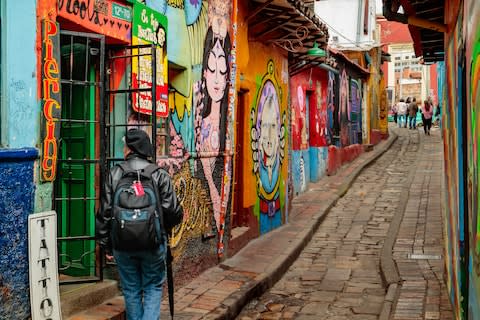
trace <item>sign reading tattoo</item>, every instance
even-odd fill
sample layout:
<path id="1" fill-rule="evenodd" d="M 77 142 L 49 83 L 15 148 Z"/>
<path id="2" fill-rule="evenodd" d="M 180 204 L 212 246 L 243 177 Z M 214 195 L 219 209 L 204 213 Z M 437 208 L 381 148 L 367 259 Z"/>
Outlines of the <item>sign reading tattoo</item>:
<path id="1" fill-rule="evenodd" d="M 43 112 L 42 121 L 42 139 L 43 143 L 41 163 L 41 177 L 42 181 L 54 181 L 56 174 L 57 152 L 58 152 L 57 143 L 57 138 L 60 133 L 60 127 L 58 121 L 61 116 L 61 108 L 60 104 L 61 100 L 60 81 L 60 67 L 59 60 L 60 56 L 59 45 L 59 31 L 58 24 L 49 20 L 42 21 L 42 105 Z"/>
<path id="2" fill-rule="evenodd" d="M 57 249 L 56 236 L 57 232 L 56 228 L 57 224 L 55 211 L 48 211 L 29 215 L 28 219 L 29 249 L 29 268 L 31 314 L 33 320 L 47 319 L 56 320 L 61 320 L 61 312 L 59 294 L 59 286 L 57 268 Z"/>

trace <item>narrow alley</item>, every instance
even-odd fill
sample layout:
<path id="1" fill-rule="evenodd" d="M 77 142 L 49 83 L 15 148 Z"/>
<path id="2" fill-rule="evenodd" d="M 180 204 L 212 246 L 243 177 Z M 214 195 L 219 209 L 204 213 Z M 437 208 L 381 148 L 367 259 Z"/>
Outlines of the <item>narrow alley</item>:
<path id="1" fill-rule="evenodd" d="M 436 127 L 430 136 L 426 136 L 420 131 L 392 128 L 400 136 L 386 153 L 362 172 L 345 195 L 330 211 L 309 243 L 284 276 L 267 292 L 247 305 L 236 319 L 242 320 L 255 319 L 389 319 L 434 319 L 453 319 L 443 276 L 444 272 L 441 204 L 440 200 L 443 156 L 440 132 Z"/>

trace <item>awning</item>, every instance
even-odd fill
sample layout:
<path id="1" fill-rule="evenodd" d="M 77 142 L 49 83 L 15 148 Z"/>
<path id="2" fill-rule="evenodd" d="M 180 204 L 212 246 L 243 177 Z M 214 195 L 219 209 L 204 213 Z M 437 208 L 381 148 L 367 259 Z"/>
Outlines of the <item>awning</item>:
<path id="1" fill-rule="evenodd" d="M 383 0 L 383 7 L 384 15 L 387 20 L 401 22 L 409 25 L 409 29 L 413 40 L 415 53 L 417 57 L 422 56 L 424 63 L 431 63 L 444 60 L 444 34 L 441 30 L 445 28 L 444 23 L 444 13 L 445 3 L 443 0 L 437 1 L 413 0 Z M 400 6 L 403 6 L 404 14 L 397 13 Z"/>
<path id="2" fill-rule="evenodd" d="M 328 27 L 319 20 L 312 10 L 305 6 L 303 1 L 297 0 L 250 0 L 250 10 L 247 18 L 249 29 L 249 38 L 261 42 L 274 44 L 288 51 L 289 63 L 289 73 L 295 73 L 310 66 L 310 62 L 322 63 L 326 61 L 327 57 L 313 57 L 306 54 L 307 50 L 311 48 L 316 41 L 317 45 L 326 51 L 328 39 Z"/>

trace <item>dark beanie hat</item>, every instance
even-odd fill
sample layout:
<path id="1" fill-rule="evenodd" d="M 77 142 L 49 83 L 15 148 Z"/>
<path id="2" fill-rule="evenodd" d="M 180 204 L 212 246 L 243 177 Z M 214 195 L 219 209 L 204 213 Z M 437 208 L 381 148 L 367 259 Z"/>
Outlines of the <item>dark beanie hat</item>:
<path id="1" fill-rule="evenodd" d="M 153 148 L 149 137 L 145 131 L 138 129 L 128 129 L 125 140 L 127 146 L 132 152 L 145 158 L 152 157 L 153 155 Z"/>

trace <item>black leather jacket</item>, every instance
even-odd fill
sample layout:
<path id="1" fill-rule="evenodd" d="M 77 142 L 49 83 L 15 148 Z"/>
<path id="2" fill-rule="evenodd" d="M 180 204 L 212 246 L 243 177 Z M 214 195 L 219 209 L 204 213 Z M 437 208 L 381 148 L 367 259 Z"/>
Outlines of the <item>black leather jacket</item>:
<path id="1" fill-rule="evenodd" d="M 107 176 L 101 201 L 101 207 L 96 216 L 96 235 L 99 245 L 103 247 L 107 253 L 111 253 L 112 247 L 110 236 L 111 224 L 113 188 L 121 177 L 122 173 L 122 169 L 118 166 L 113 166 Z M 179 203 L 173 187 L 172 181 L 168 173 L 164 169 L 159 169 L 153 173 L 152 178 L 154 182 L 158 187 L 159 200 L 161 204 L 166 227 L 168 233 L 176 225 L 182 222 L 183 216 L 183 210 Z M 152 162 L 133 154 L 129 154 L 126 160 L 132 169 L 143 169 Z"/>

